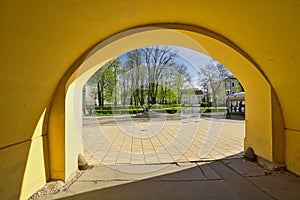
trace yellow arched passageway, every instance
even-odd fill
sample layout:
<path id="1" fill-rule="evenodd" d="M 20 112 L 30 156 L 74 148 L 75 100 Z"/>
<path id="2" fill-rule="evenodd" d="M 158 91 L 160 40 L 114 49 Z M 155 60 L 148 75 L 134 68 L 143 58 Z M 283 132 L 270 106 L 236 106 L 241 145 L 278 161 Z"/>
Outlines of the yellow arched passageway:
<path id="1" fill-rule="evenodd" d="M 284 144 L 283 127 L 280 109 L 272 109 L 272 105 L 279 105 L 276 97 L 269 82 L 259 70 L 259 66 L 255 63 L 243 52 L 235 45 L 225 38 L 202 28 L 184 25 L 174 25 L 160 24 L 160 25 L 137 28 L 122 32 L 102 42 L 94 48 L 82 63 L 73 69 L 74 73 L 67 79 L 61 83 L 59 87 L 67 89 L 66 93 L 59 89 L 54 102 L 65 102 L 65 104 L 53 104 L 50 116 L 49 130 L 50 171 L 57 172 L 50 178 L 66 180 L 76 168 L 77 155 L 83 152 L 81 140 L 81 123 L 82 109 L 81 111 L 82 88 L 85 83 L 92 74 L 109 60 L 116 56 L 131 50 L 142 46 L 163 44 L 180 46 L 193 49 L 213 57 L 224 64 L 237 76 L 244 86 L 246 91 L 247 110 L 246 115 L 246 131 L 245 146 L 254 148 L 257 155 L 269 161 L 281 164 L 284 163 Z M 58 146 L 56 140 L 64 135 L 52 135 L 52 133 L 61 133 L 65 131 L 64 143 Z M 65 155 L 58 159 L 57 155 L 61 152 L 65 152 Z M 276 124 L 273 120 L 277 120 Z"/>
<path id="2" fill-rule="evenodd" d="M 52 1 L 46 3 L 38 1 L 17 2 L 5 0 L 1 2 L 0 22 L 2 26 L 0 34 L 1 42 L 0 88 L 3 93 L 1 97 L 0 156 L 3 162 L 0 168 L 2 177 L 0 181 L 0 193 L 4 199 L 26 198 L 42 186 L 49 178 L 66 180 L 76 167 L 77 152 L 83 151 L 76 131 L 80 131 L 80 127 L 72 126 L 76 119 L 76 105 L 81 103 L 73 100 L 84 79 L 94 70 L 109 59 L 129 50 L 144 45 L 169 44 L 187 47 L 208 54 L 226 66 L 240 79 L 247 92 L 247 113 L 245 147 L 252 146 L 257 154 L 267 160 L 277 163 L 285 163 L 288 169 L 299 174 L 300 170 L 299 144 L 300 140 L 299 106 L 298 79 L 300 61 L 298 56 L 300 28 L 297 21 L 300 17 L 300 5 L 298 1 L 294 0 L 283 3 L 279 2 L 257 1 L 247 2 L 225 1 L 173 1 L 101 1 L 71 2 Z M 178 35 L 183 38 L 175 40 Z M 70 153 L 73 148 L 77 151 Z"/>

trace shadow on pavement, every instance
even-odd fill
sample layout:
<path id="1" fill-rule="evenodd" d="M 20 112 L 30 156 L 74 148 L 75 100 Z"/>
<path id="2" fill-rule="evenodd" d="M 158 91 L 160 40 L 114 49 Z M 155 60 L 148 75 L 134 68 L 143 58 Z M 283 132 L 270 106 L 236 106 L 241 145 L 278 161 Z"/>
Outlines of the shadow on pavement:
<path id="1" fill-rule="evenodd" d="M 90 180 L 83 177 L 92 171 L 88 171 L 82 177 L 69 188 L 69 192 L 73 195 L 62 199 L 223 199 L 250 199 L 300 199 L 300 179 L 297 177 L 291 177 L 285 174 L 267 171 L 255 163 L 247 161 L 241 158 L 230 158 L 208 162 L 200 162 L 190 163 L 190 166 L 178 164 L 178 169 L 177 171 L 140 180 L 136 180 L 136 174 L 130 175 L 116 175 L 110 179 L 102 178 L 92 174 Z M 94 168 L 94 174 L 102 168 Z"/>

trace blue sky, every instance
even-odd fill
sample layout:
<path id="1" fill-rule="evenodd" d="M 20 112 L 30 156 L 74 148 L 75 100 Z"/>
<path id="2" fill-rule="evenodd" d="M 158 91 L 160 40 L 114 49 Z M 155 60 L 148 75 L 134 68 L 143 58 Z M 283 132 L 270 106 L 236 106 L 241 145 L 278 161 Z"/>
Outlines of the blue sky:
<path id="1" fill-rule="evenodd" d="M 190 69 L 191 67 L 191 72 L 196 71 L 198 71 L 199 66 L 203 66 L 207 63 L 211 62 L 211 59 L 213 58 L 206 56 L 206 55 L 196 51 L 186 48 L 175 46 L 170 46 L 170 48 L 176 51 L 180 57 L 186 61 L 189 65 Z"/>
<path id="2" fill-rule="evenodd" d="M 178 54 L 180 57 L 182 61 L 188 68 L 190 75 L 191 73 L 192 79 L 192 85 L 193 83 L 194 87 L 199 88 L 199 80 L 198 82 L 199 77 L 198 74 L 199 70 L 199 66 L 204 66 L 212 61 L 212 58 L 206 55 L 196 51 L 186 48 L 175 46 L 170 46 L 170 49 L 175 50 Z"/>

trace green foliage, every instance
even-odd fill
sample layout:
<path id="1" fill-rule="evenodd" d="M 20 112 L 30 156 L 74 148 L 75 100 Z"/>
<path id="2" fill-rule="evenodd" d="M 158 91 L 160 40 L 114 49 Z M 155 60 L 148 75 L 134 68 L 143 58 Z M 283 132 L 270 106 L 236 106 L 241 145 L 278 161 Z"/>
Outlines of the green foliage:
<path id="1" fill-rule="evenodd" d="M 205 113 L 216 112 L 226 112 L 227 111 L 227 107 L 200 107 L 200 110 Z"/>
<path id="2" fill-rule="evenodd" d="M 231 75 L 231 72 L 221 64 L 216 61 L 212 60 L 211 62 L 206 65 L 201 67 L 200 69 L 201 73 L 199 74 L 201 77 L 201 81 L 203 84 L 203 88 L 206 94 L 205 102 L 208 103 L 212 100 L 213 106 L 217 107 L 217 100 L 218 96 L 222 96 L 225 95 L 225 87 L 223 81 L 223 80 Z M 210 92 L 211 96 L 209 94 Z"/>
<path id="3" fill-rule="evenodd" d="M 129 104 L 133 106 L 141 106 L 145 104 L 154 104 L 158 103 L 166 105 L 177 103 L 181 103 L 183 94 L 185 96 L 186 89 L 190 86 L 191 76 L 188 72 L 188 68 L 186 65 L 182 64 L 176 52 L 171 49 L 167 46 L 150 46 L 134 50 L 126 53 L 118 58 L 112 60 L 99 69 L 89 80 L 87 84 L 91 85 L 95 85 L 96 90 L 93 94 L 97 94 L 96 98 L 99 106 L 104 106 L 104 101 L 114 105 L 121 104 L 124 106 Z"/>
<path id="4" fill-rule="evenodd" d="M 235 84 L 236 92 L 236 93 L 243 92 L 244 92 L 244 91 L 243 87 L 239 84 L 237 84 L 236 86 Z"/>
<path id="5" fill-rule="evenodd" d="M 105 105 L 104 104 L 104 100 L 108 101 L 112 101 L 113 92 L 115 87 L 117 83 L 117 77 L 114 75 L 116 74 L 120 64 L 120 60 L 118 58 L 109 62 L 102 67 L 96 72 L 94 74 L 88 81 L 87 84 L 96 84 L 97 86 L 98 104 L 101 106 Z"/>

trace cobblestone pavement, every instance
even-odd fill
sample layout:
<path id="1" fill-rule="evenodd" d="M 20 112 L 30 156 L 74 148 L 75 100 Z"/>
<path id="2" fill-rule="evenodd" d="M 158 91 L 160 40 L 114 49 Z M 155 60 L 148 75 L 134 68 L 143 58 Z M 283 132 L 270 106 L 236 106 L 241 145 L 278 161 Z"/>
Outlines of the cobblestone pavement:
<path id="1" fill-rule="evenodd" d="M 240 156 L 243 150 L 244 130 L 245 129 L 244 120 L 233 120 L 225 119 L 222 114 L 213 115 L 209 117 L 201 117 L 199 113 L 195 113 L 186 111 L 186 113 L 171 115 L 173 114 L 150 114 L 150 118 L 138 118 L 134 116 L 91 117 L 84 118 L 83 123 L 83 141 L 85 148 L 85 157 L 90 165 L 112 165 L 133 164 L 152 164 L 173 163 L 215 160 L 234 155 L 235 157 Z"/>

